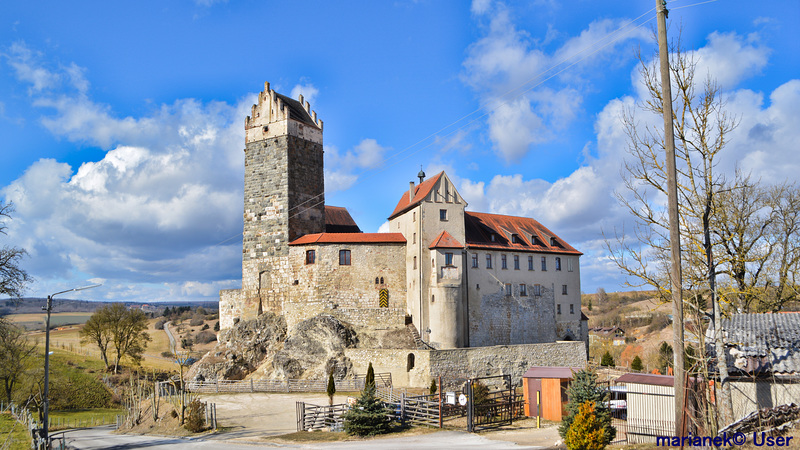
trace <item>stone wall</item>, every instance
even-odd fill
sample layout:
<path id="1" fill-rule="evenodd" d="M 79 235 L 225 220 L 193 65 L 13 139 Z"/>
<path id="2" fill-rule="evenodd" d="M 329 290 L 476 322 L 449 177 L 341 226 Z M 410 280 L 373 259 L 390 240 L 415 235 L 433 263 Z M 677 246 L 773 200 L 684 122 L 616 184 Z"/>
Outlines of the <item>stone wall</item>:
<path id="1" fill-rule="evenodd" d="M 481 284 L 481 288 L 472 290 L 469 305 L 470 327 L 470 345 L 474 347 L 492 345 L 509 345 L 553 342 L 557 339 L 554 316 L 554 301 L 552 289 L 541 286 L 540 296 L 533 295 L 533 286 L 530 286 L 526 296 L 520 295 L 518 283 L 512 284 L 511 295 L 507 295 L 504 284 L 490 282 Z"/>
<path id="2" fill-rule="evenodd" d="M 406 307 L 406 273 L 404 263 L 405 245 L 382 243 L 342 243 L 338 244 L 312 244 L 292 246 L 290 252 L 292 279 L 284 305 L 284 313 L 290 328 L 300 321 L 322 312 L 335 314 L 356 327 L 378 329 L 403 326 Z M 339 265 L 339 250 L 350 250 L 350 265 Z M 385 289 L 388 293 L 388 307 L 382 309 L 379 304 L 380 291 Z M 314 249 L 315 255 L 315 264 L 305 264 L 306 253 Z"/>
<path id="3" fill-rule="evenodd" d="M 401 350 L 347 349 L 344 354 L 353 362 L 353 368 L 356 373 L 365 373 L 371 361 L 376 372 L 391 372 L 395 386 L 403 387 L 428 387 L 432 379 L 441 376 L 445 389 L 458 389 L 468 379 L 478 377 L 511 374 L 515 383 L 521 383 L 521 376 L 532 366 L 554 366 L 585 367 L 587 358 L 584 342 L 558 342 L 551 343 L 484 347 L 441 350 Z M 413 355 L 413 367 L 409 368 L 409 355 Z"/>

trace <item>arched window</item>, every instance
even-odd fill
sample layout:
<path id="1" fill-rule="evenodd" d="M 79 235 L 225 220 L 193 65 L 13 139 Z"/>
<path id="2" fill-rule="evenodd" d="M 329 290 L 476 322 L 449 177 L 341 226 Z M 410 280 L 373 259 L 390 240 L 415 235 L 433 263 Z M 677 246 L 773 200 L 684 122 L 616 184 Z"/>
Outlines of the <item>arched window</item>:
<path id="1" fill-rule="evenodd" d="M 379 284 L 379 279 L 380 278 L 376 277 L 375 282 L 376 285 Z"/>
<path id="2" fill-rule="evenodd" d="M 382 276 L 380 279 L 380 284 L 384 284 L 384 279 Z"/>
<path id="3" fill-rule="evenodd" d="M 409 371 L 413 369 L 415 365 L 415 356 L 413 353 L 409 353 L 407 357 L 407 371 Z"/>

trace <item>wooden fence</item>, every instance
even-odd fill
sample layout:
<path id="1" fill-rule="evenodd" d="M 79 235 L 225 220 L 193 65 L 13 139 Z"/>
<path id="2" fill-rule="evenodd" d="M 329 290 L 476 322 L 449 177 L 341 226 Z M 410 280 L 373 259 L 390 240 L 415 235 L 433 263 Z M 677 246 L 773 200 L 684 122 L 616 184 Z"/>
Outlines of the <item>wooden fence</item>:
<path id="1" fill-rule="evenodd" d="M 280 380 L 251 380 L 188 381 L 184 383 L 186 390 L 195 393 L 244 393 L 267 392 L 327 392 L 327 380 L 300 380 L 296 379 Z M 365 376 L 356 376 L 355 378 L 335 381 L 337 392 L 354 392 L 363 390 L 365 382 Z M 178 388 L 180 380 L 174 379 L 172 380 L 158 383 L 159 395 L 173 395 Z M 390 372 L 389 373 L 375 374 L 376 385 L 391 386 L 392 381 Z"/>
<path id="2" fill-rule="evenodd" d="M 320 430 L 341 431 L 343 427 L 343 421 L 342 416 L 350 407 L 346 404 L 339 404 L 328 406 L 319 406 L 302 402 L 296 402 L 297 426 L 297 431 L 307 431 Z"/>

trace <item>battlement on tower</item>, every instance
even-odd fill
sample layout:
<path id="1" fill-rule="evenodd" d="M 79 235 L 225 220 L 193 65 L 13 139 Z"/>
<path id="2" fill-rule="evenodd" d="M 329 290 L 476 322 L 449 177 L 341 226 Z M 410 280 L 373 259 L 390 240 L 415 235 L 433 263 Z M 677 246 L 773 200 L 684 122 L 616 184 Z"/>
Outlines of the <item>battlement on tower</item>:
<path id="1" fill-rule="evenodd" d="M 298 100 L 294 100 L 271 89 L 270 83 L 266 82 L 263 91 L 259 93 L 258 102 L 251 107 L 251 115 L 245 118 L 246 143 L 253 142 L 283 135 L 293 135 L 313 142 L 322 143 L 323 121 L 318 118 L 316 111 L 312 110 L 308 101 L 300 94 Z"/>

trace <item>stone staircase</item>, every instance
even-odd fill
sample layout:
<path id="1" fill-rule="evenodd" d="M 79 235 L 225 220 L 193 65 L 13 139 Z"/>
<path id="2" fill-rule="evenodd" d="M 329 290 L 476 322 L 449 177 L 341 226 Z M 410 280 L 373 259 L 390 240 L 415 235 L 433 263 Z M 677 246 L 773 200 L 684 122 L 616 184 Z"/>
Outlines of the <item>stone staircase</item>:
<path id="1" fill-rule="evenodd" d="M 416 349 L 421 350 L 434 350 L 435 348 L 431 346 L 427 343 L 422 340 L 420 335 L 416 327 L 413 323 L 411 323 L 406 325 L 408 329 L 411 333 L 413 337 L 416 347 Z"/>

